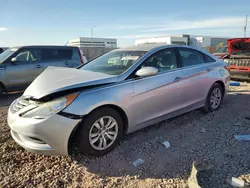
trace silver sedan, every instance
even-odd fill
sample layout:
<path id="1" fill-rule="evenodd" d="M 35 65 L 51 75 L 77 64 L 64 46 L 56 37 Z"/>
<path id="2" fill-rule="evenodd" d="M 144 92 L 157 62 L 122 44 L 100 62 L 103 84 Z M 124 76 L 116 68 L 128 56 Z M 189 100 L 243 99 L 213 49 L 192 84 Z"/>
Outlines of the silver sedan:
<path id="1" fill-rule="evenodd" d="M 106 154 L 116 146 L 125 134 L 138 130 L 166 119 L 201 107 L 205 112 L 209 112 L 218 110 L 229 86 L 229 74 L 225 68 L 226 63 L 204 51 L 181 45 L 169 45 L 161 46 L 143 45 L 125 49 L 118 49 L 105 54 L 76 69 L 52 67 L 47 68 L 25 91 L 23 95 L 10 105 L 8 115 L 8 121 L 13 139 L 21 146 L 31 152 L 49 155 L 69 155 L 74 141 L 77 145 L 81 153 L 98 156 Z"/>

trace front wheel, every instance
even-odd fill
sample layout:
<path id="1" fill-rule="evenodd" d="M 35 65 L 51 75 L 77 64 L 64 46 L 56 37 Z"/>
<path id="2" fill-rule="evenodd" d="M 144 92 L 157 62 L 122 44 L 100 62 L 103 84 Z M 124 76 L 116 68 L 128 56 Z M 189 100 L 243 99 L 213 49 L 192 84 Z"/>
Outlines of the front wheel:
<path id="1" fill-rule="evenodd" d="M 215 111 L 219 109 L 223 99 L 223 90 L 220 84 L 216 83 L 214 84 L 213 85 L 209 91 L 208 95 L 207 96 L 205 105 L 202 110 L 207 113 L 210 112 L 211 112 Z"/>
<path id="2" fill-rule="evenodd" d="M 82 153 L 94 156 L 101 156 L 106 154 L 112 150 L 119 142 L 123 136 L 124 131 L 123 127 L 123 122 L 121 117 L 119 113 L 115 110 L 111 108 L 102 108 L 96 110 L 86 117 L 82 124 L 77 132 L 78 138 L 78 144 L 79 148 Z"/>

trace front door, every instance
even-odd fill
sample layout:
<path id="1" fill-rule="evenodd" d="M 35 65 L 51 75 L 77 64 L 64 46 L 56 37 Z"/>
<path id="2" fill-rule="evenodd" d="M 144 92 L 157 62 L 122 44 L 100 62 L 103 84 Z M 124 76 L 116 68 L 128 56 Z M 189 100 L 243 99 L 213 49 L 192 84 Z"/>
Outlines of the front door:
<path id="1" fill-rule="evenodd" d="M 39 64 L 41 56 L 39 49 L 25 48 L 23 48 L 19 50 L 12 56 L 11 61 L 12 61 L 10 65 L 6 66 L 6 71 L 8 82 L 9 89 L 24 89 L 41 73 Z"/>
<path id="2" fill-rule="evenodd" d="M 149 66 L 154 67 L 158 69 L 158 74 L 153 76 L 142 78 L 137 79 L 134 81 L 133 112 L 136 112 L 133 116 L 133 122 L 138 126 L 145 126 L 155 121 L 158 121 L 162 116 L 163 118 L 168 114 L 174 112 L 182 107 L 183 100 L 182 83 L 181 79 L 183 75 L 183 71 L 179 67 L 174 49 L 167 48 L 156 53 L 150 57 L 144 62 L 142 63 L 141 67 L 145 67 Z"/>

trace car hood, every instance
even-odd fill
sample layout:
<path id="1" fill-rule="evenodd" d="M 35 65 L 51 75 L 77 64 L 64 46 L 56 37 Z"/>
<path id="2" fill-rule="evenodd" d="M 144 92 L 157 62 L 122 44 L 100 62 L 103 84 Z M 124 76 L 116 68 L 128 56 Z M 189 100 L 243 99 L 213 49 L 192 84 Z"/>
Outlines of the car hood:
<path id="1" fill-rule="evenodd" d="M 230 39 L 227 41 L 228 45 L 228 50 L 229 54 L 231 54 L 235 52 L 246 51 L 250 50 L 250 38 L 233 38 L 235 39 Z"/>
<path id="2" fill-rule="evenodd" d="M 23 95 L 27 98 L 39 99 L 41 98 L 49 95 L 55 93 L 72 89 L 80 88 L 88 86 L 93 86 L 103 84 L 113 83 L 117 81 L 117 76 L 109 75 L 102 73 L 93 72 L 84 70 L 70 68 L 48 67 L 45 71 L 38 76 L 25 91 Z"/>

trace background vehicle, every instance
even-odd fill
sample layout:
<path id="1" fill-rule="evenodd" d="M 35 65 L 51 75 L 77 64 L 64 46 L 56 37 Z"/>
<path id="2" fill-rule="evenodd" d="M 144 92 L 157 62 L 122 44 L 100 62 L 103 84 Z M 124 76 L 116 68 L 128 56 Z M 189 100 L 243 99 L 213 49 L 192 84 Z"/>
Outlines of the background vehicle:
<path id="1" fill-rule="evenodd" d="M 218 110 L 229 85 L 229 74 L 224 67 L 227 63 L 216 59 L 207 52 L 198 50 L 187 46 L 177 45 L 162 46 L 146 45 L 125 49 L 120 49 L 109 52 L 76 69 L 56 68 L 52 67 L 45 70 L 25 91 L 22 97 L 13 102 L 9 108 L 8 121 L 13 139 L 20 145 L 29 151 L 42 154 L 68 155 L 71 143 L 75 140 L 81 152 L 96 156 L 105 154 L 112 150 L 119 142 L 125 133 L 129 133 L 169 118 L 201 107 L 206 112 Z"/>
<path id="2" fill-rule="evenodd" d="M 228 55 L 228 46 L 227 45 L 219 48 L 218 48 L 216 52 L 212 54 L 219 58 L 221 59 L 225 56 Z"/>
<path id="3" fill-rule="evenodd" d="M 9 48 L 4 47 L 0 47 L 0 54 L 6 50 L 7 49 Z"/>
<path id="4" fill-rule="evenodd" d="M 66 67 L 77 67 L 83 64 L 82 56 L 80 51 L 77 47 L 61 46 L 25 46 L 23 47 L 16 47 L 10 48 L 0 54 L 0 93 L 25 89 L 33 80 L 49 66 Z"/>
<path id="5" fill-rule="evenodd" d="M 230 77 L 236 79 L 250 80 L 250 38 L 234 38 L 228 40 L 228 49 L 229 55 L 223 58 L 225 60 L 224 61 L 228 62 L 228 69 L 230 73 Z"/>
<path id="6" fill-rule="evenodd" d="M 87 63 L 87 59 L 83 52 L 80 48 L 78 48 L 80 52 L 81 56 L 82 63 L 85 64 Z"/>
<path id="7" fill-rule="evenodd" d="M 0 47 L 0 55 L 4 50 L 4 49 Z"/>

